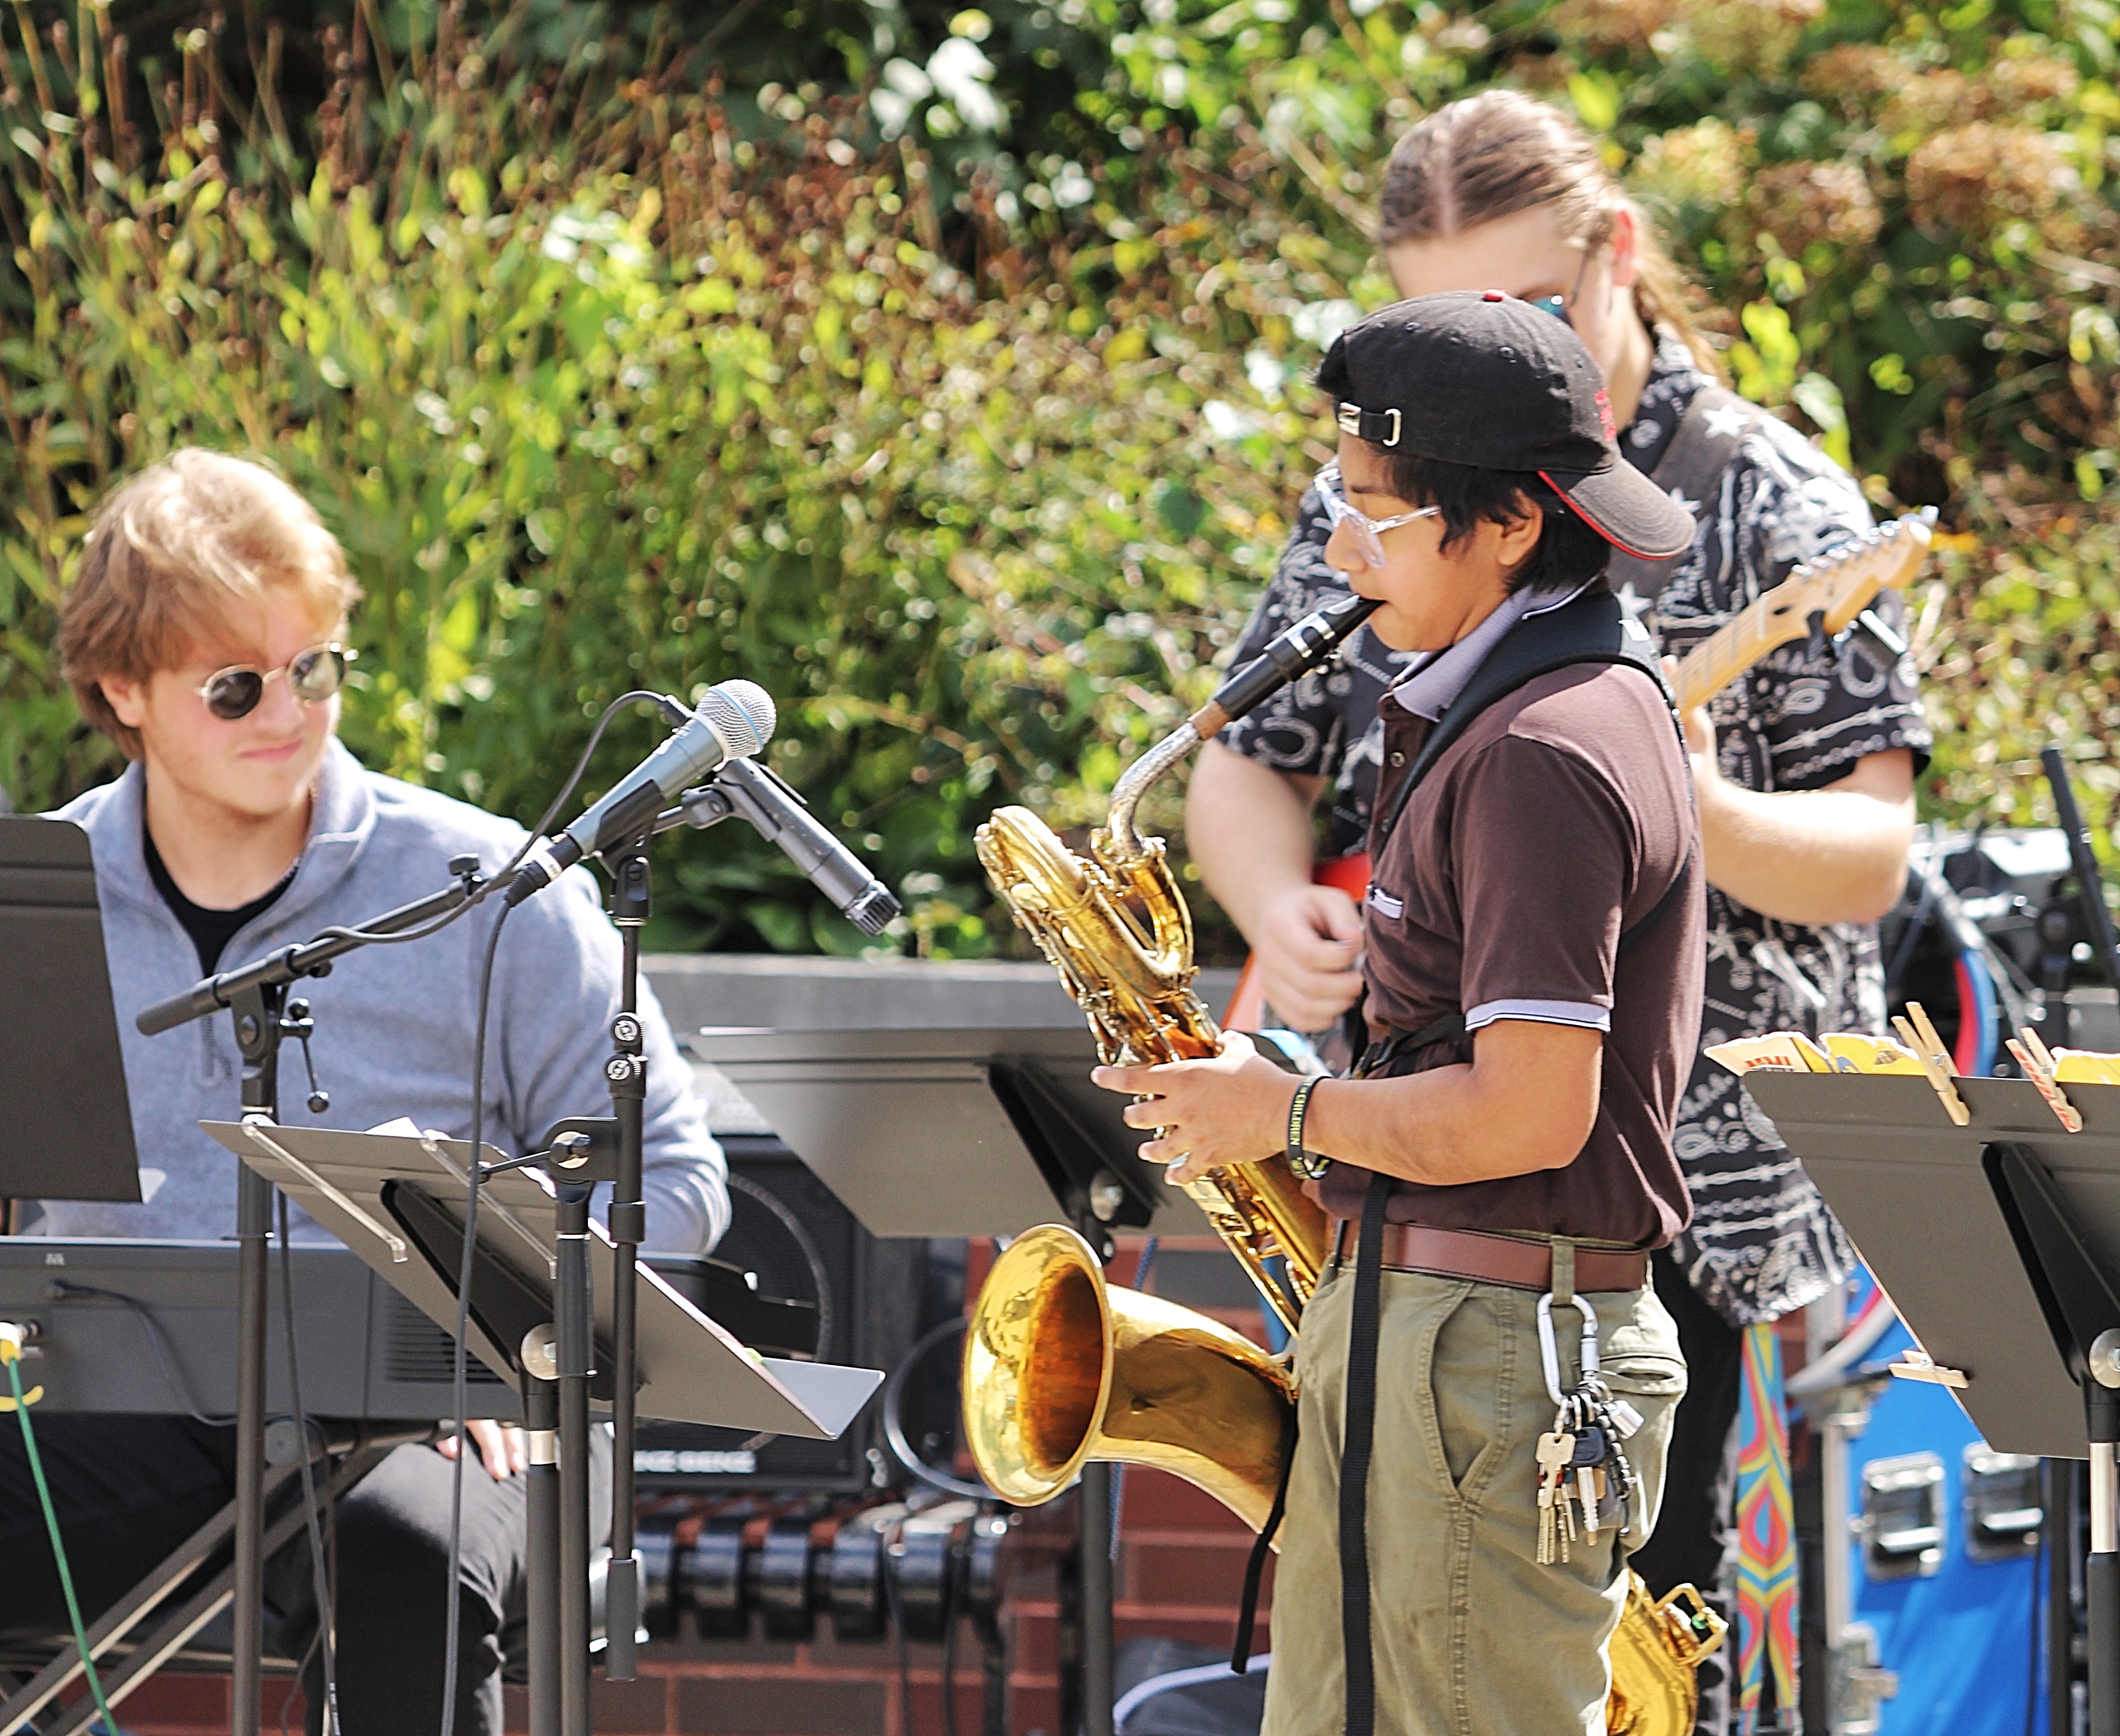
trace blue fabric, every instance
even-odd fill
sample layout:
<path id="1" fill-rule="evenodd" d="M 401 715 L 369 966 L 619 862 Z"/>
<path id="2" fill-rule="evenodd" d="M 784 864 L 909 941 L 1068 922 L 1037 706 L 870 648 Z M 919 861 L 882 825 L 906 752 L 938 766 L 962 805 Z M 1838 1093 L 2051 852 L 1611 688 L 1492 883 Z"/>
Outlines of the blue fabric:
<path id="1" fill-rule="evenodd" d="M 144 858 L 144 768 L 136 763 L 114 782 L 79 797 L 54 816 L 82 825 L 91 842 L 145 1203 L 47 1202 L 32 1234 L 215 1239 L 234 1232 L 236 1160 L 197 1125 L 239 1118 L 240 1068 L 230 1016 L 221 1013 L 149 1038 L 137 1033 L 133 1017 L 142 1007 L 186 990 L 198 977 L 194 945 L 152 884 Z M 364 1130 L 404 1116 L 421 1129 L 467 1138 L 477 973 L 500 901 L 496 898 L 430 939 L 360 949 L 296 989 L 314 1008 L 314 1059 L 331 1107 L 312 1115 L 298 1047 L 281 1051 L 280 1117 L 288 1126 Z M 608 1021 L 617 1009 L 621 947 L 589 871 L 578 869 L 509 915 L 495 961 L 486 1080 L 485 1138 L 511 1155 L 529 1150 L 564 1116 L 607 1114 Z M 352 925 L 442 889 L 451 856 L 474 853 L 495 870 L 522 842 L 521 827 L 445 796 L 366 771 L 335 741 L 321 769 L 309 840 L 286 893 L 230 940 L 221 964 L 229 969 L 332 925 Z M 639 987 L 649 1065 L 644 1183 L 649 1248 L 690 1255 L 709 1249 L 729 1223 L 725 1162 L 646 978 Z M 312 1221 L 296 1213 L 295 1240 L 328 1239 Z"/>

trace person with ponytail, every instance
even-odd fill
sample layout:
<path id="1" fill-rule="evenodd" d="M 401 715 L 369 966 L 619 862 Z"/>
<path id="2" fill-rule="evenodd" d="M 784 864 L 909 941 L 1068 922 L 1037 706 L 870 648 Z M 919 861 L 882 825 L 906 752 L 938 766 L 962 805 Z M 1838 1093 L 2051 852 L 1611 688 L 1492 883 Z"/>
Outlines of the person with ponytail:
<path id="1" fill-rule="evenodd" d="M 1692 547 L 1671 561 L 1614 557 L 1611 577 L 1668 656 L 1680 657 L 1802 562 L 1829 553 L 1874 522 L 1856 481 L 1789 425 L 1727 390 L 1714 351 L 1689 313 L 1689 286 L 1592 139 L 1568 116 L 1519 93 L 1496 89 L 1448 105 L 1412 127 L 1392 154 L 1380 200 L 1377 245 L 1402 296 L 1490 289 L 1537 304 L 1570 324 L 1603 372 L 1621 454 L 1695 514 Z M 1913 783 L 1930 746 L 1909 661 L 1858 636 L 1838 649 L 1783 646 L 1685 719 L 1709 885 L 1704 1045 L 1776 1029 L 1883 1030 L 1885 1007 L 1875 924 L 1901 894 L 1913 820 Z M 1690 1191 L 1691 1223 L 1652 1262 L 1656 1293 L 1675 1317 L 1691 1374 L 1676 1417 L 1661 1519 L 1631 1562 L 1657 1592 L 1690 1580 L 1727 1616 L 1736 1599 L 1740 1395 L 1773 1351 L 1769 1324 L 1848 1277 L 1857 1257 L 1816 1190 L 1723 1069 L 1697 1060 L 1679 1103 L 1674 1144 Z M 1318 1033 L 1325 1053 L 1359 1053 L 1370 1034 L 1358 1021 L 1365 917 L 1352 895 L 1313 879 L 1314 866 L 1363 851 L 1380 781 L 1390 780 L 1378 703 L 1420 661 L 1362 631 L 1333 664 L 1267 702 L 1204 748 L 1188 794 L 1188 839 L 1207 886 L 1250 941 L 1272 1023 Z M 1327 504 L 1315 487 L 1235 656 L 1240 662 L 1288 624 L 1348 588 L 1327 559 Z M 1716 1736 L 1735 1726 L 1730 1647 L 1703 1664 L 1699 1731 Z M 1886 592 L 1874 608 L 1890 634 L 1904 625 L 1899 596 Z M 1478 1445 L 1444 1441 L 1453 1465 Z"/>

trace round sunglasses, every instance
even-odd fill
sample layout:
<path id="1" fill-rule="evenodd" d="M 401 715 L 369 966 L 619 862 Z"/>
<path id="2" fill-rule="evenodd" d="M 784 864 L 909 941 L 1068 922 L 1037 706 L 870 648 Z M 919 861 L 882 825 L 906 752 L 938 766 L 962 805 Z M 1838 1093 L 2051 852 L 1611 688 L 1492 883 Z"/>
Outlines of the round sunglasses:
<path id="1" fill-rule="evenodd" d="M 357 651 L 335 642 L 305 649 L 280 667 L 263 671 L 245 666 L 233 666 L 215 671 L 196 691 L 212 716 L 223 721 L 237 721 L 250 714 L 263 700 L 268 682 L 285 674 L 295 698 L 305 705 L 321 703 L 338 692 L 344 684 L 347 666 L 357 658 Z"/>
<path id="2" fill-rule="evenodd" d="M 1339 467 L 1336 461 L 1322 470 L 1314 481 L 1329 524 L 1336 529 L 1343 525 L 1351 531 L 1357 551 L 1369 569 L 1382 569 L 1387 559 L 1380 538 L 1381 533 L 1441 513 L 1440 507 L 1427 506 L 1383 519 L 1371 519 L 1345 499 Z"/>

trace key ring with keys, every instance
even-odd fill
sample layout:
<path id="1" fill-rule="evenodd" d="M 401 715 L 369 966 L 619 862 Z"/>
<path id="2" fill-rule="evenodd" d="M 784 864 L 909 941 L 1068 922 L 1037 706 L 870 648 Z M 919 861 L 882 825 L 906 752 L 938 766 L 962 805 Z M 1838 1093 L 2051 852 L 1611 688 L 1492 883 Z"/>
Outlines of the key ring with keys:
<path id="1" fill-rule="evenodd" d="M 1569 1396 L 1561 1390 L 1559 1358 L 1552 1316 L 1555 1296 L 1550 1292 L 1541 1297 L 1537 1309 L 1537 1323 L 1542 1368 L 1550 1397 L 1557 1408 L 1566 1404 Z M 1598 1326 L 1594 1308 L 1579 1293 L 1571 1298 L 1583 1321 L 1578 1390 L 1599 1373 Z"/>

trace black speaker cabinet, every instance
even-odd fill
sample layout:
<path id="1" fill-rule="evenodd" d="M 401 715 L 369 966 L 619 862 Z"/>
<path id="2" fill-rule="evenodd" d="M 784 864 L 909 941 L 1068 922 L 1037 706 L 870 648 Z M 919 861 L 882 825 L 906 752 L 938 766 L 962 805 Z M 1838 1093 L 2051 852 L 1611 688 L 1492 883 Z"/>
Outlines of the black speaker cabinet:
<path id="1" fill-rule="evenodd" d="M 775 1353 L 808 1351 L 821 1360 L 890 1371 L 897 1366 L 920 1330 L 929 1278 L 927 1241 L 872 1237 L 788 1147 L 771 1135 L 718 1135 L 728 1159 L 732 1224 L 713 1257 L 750 1275 L 758 1296 L 815 1307 L 816 1344 L 774 1347 Z M 835 1441 L 808 1441 L 693 1425 L 642 1421 L 636 1437 L 635 1473 L 644 1493 L 742 1489 L 850 1492 L 891 1479 L 881 1435 L 880 1398 Z"/>

